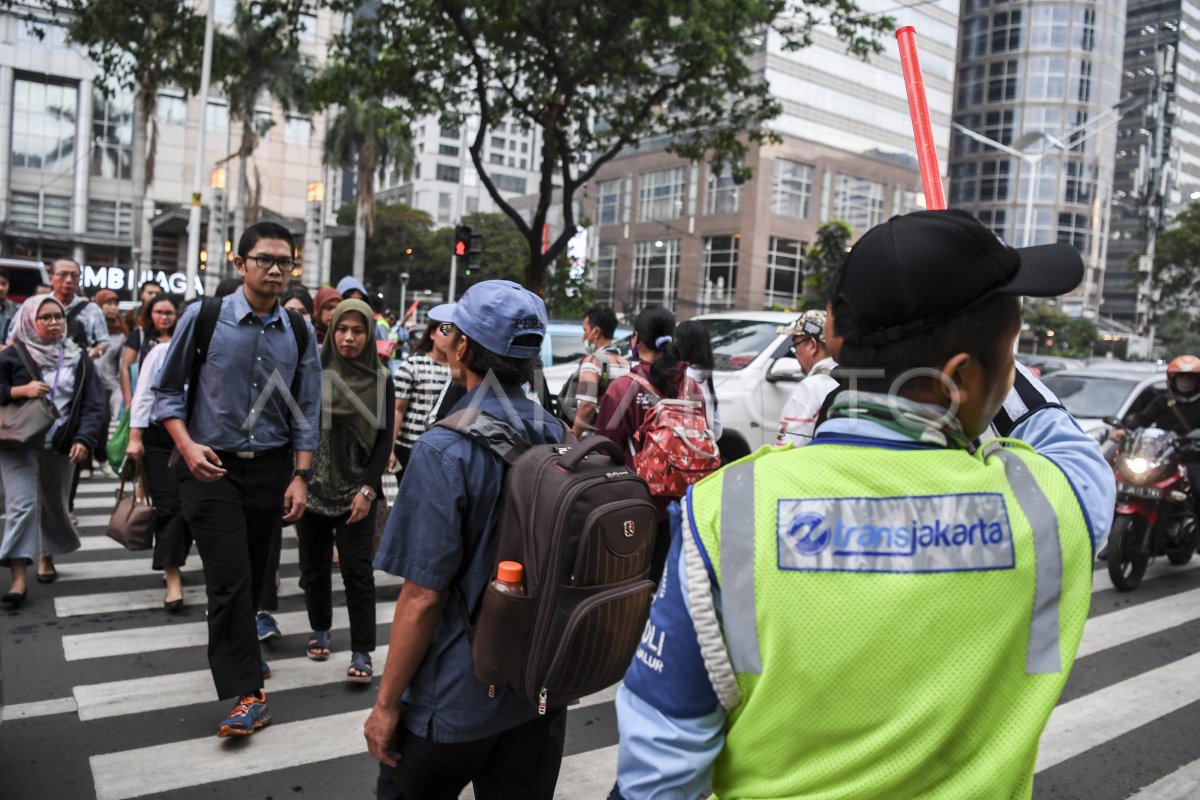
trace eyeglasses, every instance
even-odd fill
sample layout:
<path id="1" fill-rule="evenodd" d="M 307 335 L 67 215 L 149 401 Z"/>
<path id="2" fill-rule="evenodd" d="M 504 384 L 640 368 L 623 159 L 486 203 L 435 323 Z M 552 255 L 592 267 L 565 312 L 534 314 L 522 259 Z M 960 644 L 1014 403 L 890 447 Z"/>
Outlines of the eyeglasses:
<path id="1" fill-rule="evenodd" d="M 254 262 L 256 267 L 263 271 L 268 271 L 273 267 L 277 267 L 282 271 L 291 271 L 295 265 L 295 260 L 292 258 L 278 258 L 267 255 L 246 255 L 245 260 Z"/>
<path id="2" fill-rule="evenodd" d="M 173 317 L 177 315 L 175 311 L 171 310 L 159 311 L 157 310 L 152 312 L 155 316 Z"/>
<path id="3" fill-rule="evenodd" d="M 60 323 L 65 320 L 65 316 L 58 312 L 57 314 L 41 315 L 36 316 L 36 320 L 45 324 L 56 323 Z"/>
<path id="4" fill-rule="evenodd" d="M 80 272 L 59 270 L 51 274 L 51 279 L 68 280 L 66 279 L 75 280 L 79 280 L 80 276 Z"/>
<path id="5" fill-rule="evenodd" d="M 456 328 L 452 323 L 443 323 L 438 326 L 437 330 L 444 336 L 448 336 L 455 332 Z"/>

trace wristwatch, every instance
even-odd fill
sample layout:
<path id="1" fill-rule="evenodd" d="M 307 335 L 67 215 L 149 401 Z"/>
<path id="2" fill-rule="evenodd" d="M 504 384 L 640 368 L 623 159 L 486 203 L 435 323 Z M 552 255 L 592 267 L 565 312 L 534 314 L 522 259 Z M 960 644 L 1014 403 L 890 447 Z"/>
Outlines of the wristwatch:
<path id="1" fill-rule="evenodd" d="M 301 469 L 298 468 L 293 470 L 292 476 L 293 478 L 298 477 L 305 481 L 306 483 L 310 483 L 313 477 L 313 469 L 309 468 Z"/>
<path id="2" fill-rule="evenodd" d="M 360 488 L 359 493 L 365 497 L 369 501 L 373 501 L 376 496 L 375 490 L 368 486 L 364 486 Z"/>

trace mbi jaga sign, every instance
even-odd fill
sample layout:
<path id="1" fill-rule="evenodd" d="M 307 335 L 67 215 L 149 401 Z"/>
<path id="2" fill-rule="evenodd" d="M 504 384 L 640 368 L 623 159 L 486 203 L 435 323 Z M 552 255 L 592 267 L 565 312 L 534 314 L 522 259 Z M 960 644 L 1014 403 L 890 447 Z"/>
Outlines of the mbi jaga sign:
<path id="1" fill-rule="evenodd" d="M 147 281 L 155 281 L 168 292 L 178 294 L 185 294 L 187 285 L 186 273 L 148 270 L 141 271 L 117 267 L 95 267 L 88 265 L 83 268 L 82 287 L 85 293 L 90 294 L 99 289 L 108 289 L 123 295 L 128 292 L 131 297 L 135 290 Z M 197 275 L 195 286 L 197 294 L 203 294 L 203 282 Z"/>

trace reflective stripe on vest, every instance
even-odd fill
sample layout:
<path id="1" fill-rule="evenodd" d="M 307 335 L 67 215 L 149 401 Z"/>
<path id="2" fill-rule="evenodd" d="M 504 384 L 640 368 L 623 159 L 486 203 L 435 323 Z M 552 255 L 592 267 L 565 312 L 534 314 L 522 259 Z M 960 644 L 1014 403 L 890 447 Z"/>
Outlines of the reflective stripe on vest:
<path id="1" fill-rule="evenodd" d="M 985 458 L 995 455 L 1002 460 L 1011 489 L 1015 495 L 1033 531 L 1036 566 L 1035 596 L 1029 636 L 1026 669 L 1027 674 L 1050 674 L 1061 672 L 1059 605 L 1062 588 L 1063 567 L 1057 515 L 1051 503 L 1030 472 L 1028 467 L 1016 454 L 1006 451 L 1000 442 L 993 442 L 984 448 Z"/>
<path id="2" fill-rule="evenodd" d="M 755 502 L 754 461 L 732 465 L 724 471 L 722 487 L 722 511 L 720 525 L 720 554 L 722 569 L 722 605 L 730 657 L 735 672 L 762 674 L 757 627 L 755 592 Z M 747 500 L 750 506 L 748 515 L 746 511 Z"/>
<path id="3" fill-rule="evenodd" d="M 754 460 L 731 466 L 725 470 L 722 487 L 720 526 L 720 556 L 722 568 L 721 601 L 730 660 L 736 673 L 762 674 L 757 626 L 755 588 L 755 501 Z M 1031 527 L 1034 541 L 1036 578 L 1033 610 L 1030 627 L 1026 668 L 1027 674 L 1054 674 L 1062 671 L 1059 641 L 1059 600 L 1061 595 L 1063 568 L 1057 516 L 1052 505 L 1025 464 L 1017 455 L 1006 451 L 1000 442 L 993 442 L 984 449 L 985 458 L 994 455 L 1002 460 L 1010 487 Z"/>

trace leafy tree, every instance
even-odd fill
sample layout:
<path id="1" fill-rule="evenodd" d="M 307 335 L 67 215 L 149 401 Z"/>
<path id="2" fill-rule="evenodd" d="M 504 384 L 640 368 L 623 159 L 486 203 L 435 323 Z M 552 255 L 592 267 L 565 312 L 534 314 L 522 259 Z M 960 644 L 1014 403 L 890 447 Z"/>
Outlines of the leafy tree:
<path id="1" fill-rule="evenodd" d="M 1200 293 L 1200 202 L 1195 202 L 1176 217 L 1171 228 L 1161 233 L 1157 238 L 1153 269 L 1154 282 L 1161 293 L 1161 303 L 1168 307 L 1189 306 Z"/>
<path id="2" fill-rule="evenodd" d="M 1094 347 L 1099 340 L 1099 330 L 1093 321 L 1082 318 L 1072 318 L 1050 304 L 1027 303 L 1023 313 L 1024 322 L 1034 334 L 1036 352 L 1053 354 L 1062 356 L 1081 358 L 1091 356 Z"/>
<path id="3" fill-rule="evenodd" d="M 299 49 L 299 19 L 305 0 L 250 0 L 236 4 L 231 33 L 221 33 L 214 42 L 214 69 L 220 71 L 220 81 L 229 106 L 230 118 L 241 125 L 240 143 L 235 154 L 238 161 L 239 175 L 234 211 L 234 242 L 238 241 L 245 226 L 257 220 L 259 189 L 257 178 L 252 189 L 246 164 L 262 137 L 274 124 L 274 117 L 262 118 L 257 112 L 260 99 L 265 93 L 286 111 L 306 108 L 306 88 L 313 76 L 313 64 Z"/>
<path id="4" fill-rule="evenodd" d="M 851 226 L 843 220 L 835 219 L 824 223 L 818 227 L 815 241 L 804 250 L 804 266 L 807 274 L 804 281 L 805 297 L 805 308 L 825 309 L 829 283 L 845 261 L 846 253 L 854 234 Z"/>
<path id="5" fill-rule="evenodd" d="M 428 214 L 405 205 L 380 203 L 375 206 L 373 235 L 366 241 L 365 253 L 366 257 L 365 283 L 386 293 L 393 286 L 398 300 L 400 272 L 409 272 L 408 291 L 412 293 L 428 290 L 444 293 L 447 287 L 450 244 L 440 251 L 436 245 L 434 223 Z M 332 247 L 331 270 L 332 282 L 352 273 L 355 246 L 351 238 L 334 239 Z M 344 225 L 353 224 L 357 216 L 357 207 L 346 206 L 339 210 L 338 223 Z"/>
<path id="6" fill-rule="evenodd" d="M 357 210 L 355 221 L 355 246 L 352 274 L 361 281 L 364 277 L 366 241 L 373 231 L 375 204 L 375 176 L 394 163 L 406 177 L 412 172 L 414 156 L 411 131 L 400 108 L 352 95 L 343 99 L 327 130 L 324 146 L 324 162 L 340 169 L 355 169 Z"/>
<path id="7" fill-rule="evenodd" d="M 371 14 L 336 43 L 341 60 L 358 66 L 358 76 L 345 75 L 347 92 L 354 86 L 381 99 L 400 95 L 418 111 L 442 114 L 445 122 L 475 131 L 468 150 L 483 185 L 528 244 L 523 283 L 537 292 L 544 289 L 547 268 L 562 254 L 576 229 L 575 194 L 601 167 L 628 146 L 653 135 L 665 136 L 670 151 L 693 160 L 709 159 L 717 168 L 729 163 L 737 180 L 750 176 L 744 160 L 751 144 L 779 139 L 763 125 L 782 109 L 753 65 L 770 35 L 791 51 L 807 46 L 816 24 L 830 24 L 852 53 L 865 57 L 881 49 L 877 35 L 892 28 L 892 19 L 863 13 L 853 0 L 652 0 L 595 0 L 582 6 L 546 0 L 513 3 L 506 0 L 397 0 L 371 6 Z M 483 155 L 490 136 L 513 124 L 537 134 L 541 151 L 534 154 L 538 201 L 528 220 L 507 202 Z M 564 228 L 543 253 L 539 239 L 553 202 L 561 204 Z M 358 8 L 357 0 L 331 0 L 335 7 L 350 13 Z"/>
<path id="8" fill-rule="evenodd" d="M 1175 308 L 1167 311 L 1160 317 L 1156 331 L 1157 337 L 1162 343 L 1165 357 L 1169 359 L 1182 354 L 1200 354 L 1200 322 L 1193 313 L 1181 308 Z"/>
<path id="9" fill-rule="evenodd" d="M 158 128 L 154 122 L 158 92 L 171 85 L 194 93 L 198 87 L 205 22 L 188 0 L 66 0 L 65 7 L 71 12 L 65 21 L 69 40 L 82 48 L 102 78 L 99 86 L 106 94 L 118 89 L 132 90 L 134 96 L 132 173 L 134 221 L 132 235 L 134 251 L 142 252 L 143 209 L 146 192 L 153 182 Z"/>
<path id="10" fill-rule="evenodd" d="M 598 296 L 591 277 L 592 270 L 591 265 L 586 261 L 574 262 L 563 253 L 558 259 L 553 270 L 547 276 L 545 300 L 550 319 L 581 320 L 589 308 L 597 304 Z"/>

